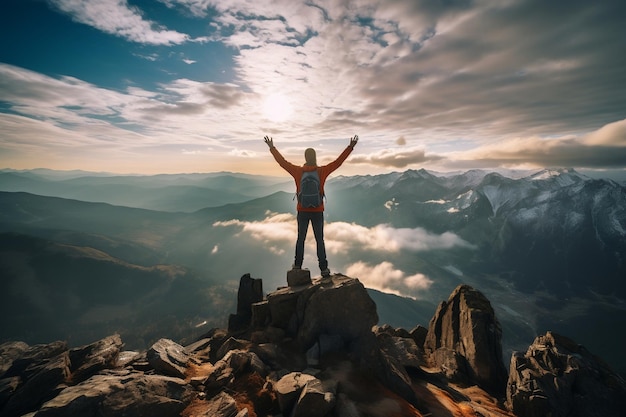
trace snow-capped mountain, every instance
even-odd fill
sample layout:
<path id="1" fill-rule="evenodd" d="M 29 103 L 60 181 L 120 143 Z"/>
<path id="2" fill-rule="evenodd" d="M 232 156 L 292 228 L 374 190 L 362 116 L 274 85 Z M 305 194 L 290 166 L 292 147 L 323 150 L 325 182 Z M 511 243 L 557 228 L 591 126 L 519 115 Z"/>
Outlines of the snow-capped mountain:
<path id="1" fill-rule="evenodd" d="M 513 269 L 514 284 L 531 291 L 539 286 L 572 288 L 576 293 L 590 289 L 604 293 L 616 293 L 626 297 L 626 266 L 624 258 L 626 251 L 626 188 L 611 180 L 589 178 L 572 169 L 551 169 L 536 172 L 518 179 L 509 178 L 494 172 L 473 171 L 451 176 L 438 176 L 424 170 L 368 177 L 345 177 L 330 181 L 327 188 L 329 215 L 339 220 L 354 221 L 364 224 L 385 221 L 397 227 L 419 227 L 439 233 L 452 231 L 480 249 L 467 262 L 466 269 L 471 264 L 478 270 L 489 270 L 504 274 Z M 342 191 L 334 194 L 333 189 Z"/>

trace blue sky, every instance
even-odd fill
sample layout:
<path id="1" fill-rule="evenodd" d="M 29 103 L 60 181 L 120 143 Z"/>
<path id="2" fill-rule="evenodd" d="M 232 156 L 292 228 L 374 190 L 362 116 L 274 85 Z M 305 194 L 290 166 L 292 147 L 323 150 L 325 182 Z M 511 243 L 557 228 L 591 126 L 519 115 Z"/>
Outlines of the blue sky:
<path id="1" fill-rule="evenodd" d="M 355 133 L 362 139 L 342 171 L 344 175 L 422 168 L 444 171 L 473 169 L 567 167 L 623 172 L 626 167 L 626 4 L 623 0 L 588 1 L 492 0 L 465 1 L 403 0 L 316 1 L 180 0 L 3 0 L 0 23 L 0 168 L 26 169 L 39 167 L 127 173 L 156 173 L 230 171 L 267 174 L 281 174 L 261 138 L 267 133 L 287 158 L 298 164 L 306 147 L 315 147 L 322 164 L 337 156 Z"/>

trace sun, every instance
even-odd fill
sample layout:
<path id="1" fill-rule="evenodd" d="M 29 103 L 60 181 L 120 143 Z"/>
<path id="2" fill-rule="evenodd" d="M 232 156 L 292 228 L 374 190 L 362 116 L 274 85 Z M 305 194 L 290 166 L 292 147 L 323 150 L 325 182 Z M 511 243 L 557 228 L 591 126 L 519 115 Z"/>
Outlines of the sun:
<path id="1" fill-rule="evenodd" d="M 273 122 L 283 122 L 289 119 L 293 113 L 293 109 L 289 100 L 285 95 L 279 93 L 270 95 L 264 100 L 263 107 L 263 113 L 266 118 Z"/>

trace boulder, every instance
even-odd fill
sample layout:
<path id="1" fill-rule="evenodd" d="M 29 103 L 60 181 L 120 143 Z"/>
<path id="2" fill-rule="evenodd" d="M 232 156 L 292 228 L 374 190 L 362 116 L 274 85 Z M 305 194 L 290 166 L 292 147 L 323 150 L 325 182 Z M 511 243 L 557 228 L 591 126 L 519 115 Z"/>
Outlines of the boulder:
<path id="1" fill-rule="evenodd" d="M 336 382 L 330 381 L 324 383 L 316 378 L 306 383 L 295 405 L 291 415 L 293 417 L 316 417 L 325 416 L 334 408 L 336 400 Z"/>
<path id="2" fill-rule="evenodd" d="M 4 373 L 12 366 L 13 362 L 24 354 L 29 348 L 28 344 L 20 341 L 15 342 L 7 342 L 0 345 L 0 378 L 3 378 Z"/>
<path id="3" fill-rule="evenodd" d="M 452 293 L 447 301 L 440 304 L 430 322 L 428 331 L 424 344 L 424 350 L 430 365 L 442 369 L 453 382 L 475 384 L 495 396 L 500 398 L 504 396 L 506 385 L 507 373 L 502 360 L 501 327 L 487 298 L 480 292 L 467 285 L 459 285 Z"/>
<path id="4" fill-rule="evenodd" d="M 423 349 L 426 338 L 428 333 L 428 329 L 420 325 L 418 325 L 408 332 L 411 337 L 416 343 L 419 348 Z"/>
<path id="5" fill-rule="evenodd" d="M 70 373 L 68 352 L 64 351 L 51 358 L 43 358 L 56 351 L 56 347 L 44 346 L 40 345 L 41 350 L 35 351 L 29 349 L 28 355 L 33 361 L 18 375 L 19 383 L 6 399 L 6 403 L 0 411 L 0 415 L 8 417 L 19 416 L 36 410 L 46 401 L 52 399 L 62 389 L 63 385 L 68 379 Z M 22 364 L 12 369 L 21 368 Z M 10 380 L 15 384 L 15 379 Z"/>
<path id="6" fill-rule="evenodd" d="M 303 349 L 307 350 L 317 342 L 322 335 L 340 336 L 348 347 L 354 343 L 359 343 L 359 339 L 372 335 L 372 327 L 378 323 L 378 317 L 376 305 L 361 282 L 357 279 L 336 274 L 322 285 L 317 285 L 314 292 L 298 303 L 300 322 L 298 329 L 297 339 Z"/>
<path id="7" fill-rule="evenodd" d="M 94 343 L 80 347 L 71 349 L 69 351 L 71 378 L 72 383 L 76 383 L 86 379 L 103 369 L 111 368 L 116 366 L 117 359 L 123 344 L 119 335 L 115 334 Z"/>
<path id="8" fill-rule="evenodd" d="M 277 397 L 280 409 L 283 415 L 289 415 L 300 395 L 304 387 L 308 382 L 316 379 L 314 376 L 298 372 L 292 372 L 282 377 L 279 381 L 275 383 L 274 387 Z"/>
<path id="9" fill-rule="evenodd" d="M 21 375 L 23 378 L 28 379 L 32 373 L 37 371 L 37 366 L 44 364 L 49 360 L 67 351 L 68 349 L 67 343 L 62 341 L 57 341 L 47 344 L 40 344 L 31 346 L 20 355 L 12 361 L 11 366 L 4 372 L 3 378 Z M 26 370 L 30 368 L 30 372 Z"/>
<path id="10" fill-rule="evenodd" d="M 157 415 L 161 417 L 179 416 L 190 400 L 190 391 L 184 380 L 160 375 L 147 375 L 137 372 L 124 371 L 105 375 L 98 374 L 77 385 L 66 388 L 54 398 L 47 402 L 35 413 L 33 417 L 68 417 L 94 415 L 101 415 L 111 417 L 138 417 L 152 415 Z"/>
<path id="11" fill-rule="evenodd" d="M 239 414 L 236 402 L 230 395 L 224 392 L 221 392 L 208 401 L 207 407 L 203 409 L 200 413 L 194 415 L 198 417 L 243 417 L 247 415 L 247 410 L 244 414 Z"/>
<path id="12" fill-rule="evenodd" d="M 158 372 L 171 376 L 185 379 L 186 367 L 190 359 L 189 355 L 182 346 L 169 339 L 164 339 L 164 338 L 157 341 L 147 352 L 147 359 L 151 366 Z"/>
<path id="13" fill-rule="evenodd" d="M 548 331 L 545 335 L 538 336 L 524 355 L 516 351 L 512 356 L 506 396 L 507 407 L 518 417 L 537 417 L 541 416 L 564 417 L 598 417 L 623 415 L 626 408 L 626 385 L 623 379 L 616 374 L 605 364 L 582 346 L 563 336 Z"/>
<path id="14" fill-rule="evenodd" d="M 423 364 L 423 353 L 412 338 L 392 336 L 385 334 L 379 334 L 377 338 L 380 346 L 385 352 L 389 356 L 395 359 L 400 364 L 405 367 L 420 368 Z"/>

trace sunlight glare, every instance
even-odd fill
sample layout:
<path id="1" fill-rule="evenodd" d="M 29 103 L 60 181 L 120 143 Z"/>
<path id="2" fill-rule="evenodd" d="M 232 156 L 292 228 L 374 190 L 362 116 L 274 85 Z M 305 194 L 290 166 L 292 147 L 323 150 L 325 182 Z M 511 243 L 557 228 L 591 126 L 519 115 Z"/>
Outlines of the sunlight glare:
<path id="1" fill-rule="evenodd" d="M 281 94 L 272 94 L 265 99 L 263 106 L 263 110 L 264 116 L 268 119 L 273 122 L 283 122 L 290 118 L 293 112 L 293 109 L 289 100 L 285 95 Z"/>

